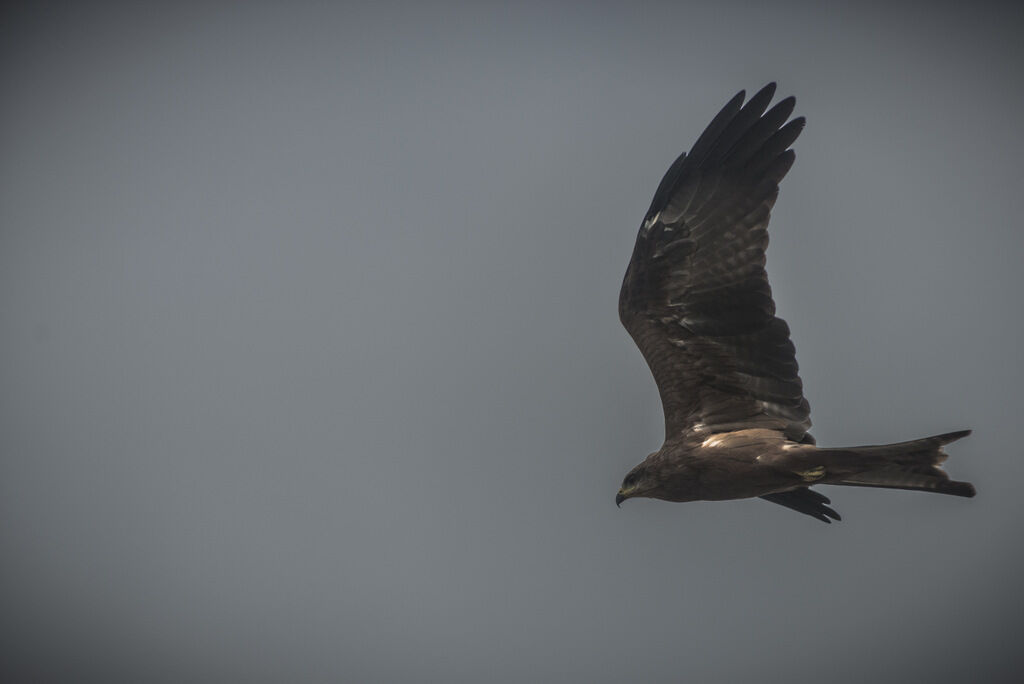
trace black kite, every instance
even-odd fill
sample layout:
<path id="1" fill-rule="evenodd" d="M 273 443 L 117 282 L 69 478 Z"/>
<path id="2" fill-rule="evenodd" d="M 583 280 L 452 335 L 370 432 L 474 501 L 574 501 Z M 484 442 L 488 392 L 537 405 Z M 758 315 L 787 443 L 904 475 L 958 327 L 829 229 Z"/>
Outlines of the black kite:
<path id="1" fill-rule="evenodd" d="M 769 215 L 778 195 L 778 185 L 795 161 L 791 146 L 805 125 L 802 117 L 789 120 L 796 101 L 790 96 L 767 109 L 776 87 L 772 82 L 745 103 L 742 91 L 726 104 L 688 152 L 680 155 L 665 173 L 642 224 L 620 293 L 619 317 L 646 359 L 659 389 L 665 417 L 665 444 L 628 473 L 616 497 L 616 504 L 635 496 L 682 502 L 760 497 L 827 522 L 840 519 L 827 497 L 808 488 L 819 483 L 931 491 L 969 497 L 976 493 L 971 483 L 951 481 L 939 465 L 946 457 L 941 447 L 970 433 L 961 431 L 896 444 L 842 448 L 818 448 L 808 431 L 811 424 L 787 323 L 777 317 L 764 266 Z"/>

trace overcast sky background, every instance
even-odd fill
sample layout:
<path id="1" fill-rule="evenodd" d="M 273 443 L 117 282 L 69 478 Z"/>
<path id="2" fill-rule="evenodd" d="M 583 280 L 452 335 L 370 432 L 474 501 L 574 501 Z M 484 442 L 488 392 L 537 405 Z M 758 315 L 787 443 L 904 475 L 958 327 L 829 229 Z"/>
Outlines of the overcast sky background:
<path id="1" fill-rule="evenodd" d="M 819 682 L 1002 681 L 1021 668 L 1024 452 L 1020 444 L 1024 273 L 1023 12 L 1018 5 L 797 3 L 407 4 L 345 3 L 5 3 L 0 42 L 0 666 L 6 674 L 78 681 L 753 681 Z M 772 219 L 768 266 L 780 315 L 790 323 L 819 444 L 894 442 L 969 427 L 976 434 L 950 447 L 949 473 L 978 486 L 975 500 L 905 492 L 824 488 L 845 520 L 830 526 L 762 501 L 675 504 L 633 499 L 618 510 L 612 501 L 623 474 L 662 442 L 658 392 L 640 355 L 616 318 L 616 297 L 639 223 L 662 173 L 733 93 L 774 80 L 809 121 Z"/>

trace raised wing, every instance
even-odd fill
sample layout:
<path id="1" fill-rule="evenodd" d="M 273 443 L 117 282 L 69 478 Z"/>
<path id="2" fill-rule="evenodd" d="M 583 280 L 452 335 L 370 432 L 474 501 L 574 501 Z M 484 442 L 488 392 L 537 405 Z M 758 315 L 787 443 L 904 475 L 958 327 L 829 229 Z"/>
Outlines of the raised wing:
<path id="1" fill-rule="evenodd" d="M 772 82 L 744 104 L 742 90 L 721 110 L 690 150 L 673 163 L 660 184 L 642 224 L 620 293 L 619 316 L 644 356 L 658 385 L 665 415 L 666 440 L 687 431 L 716 432 L 758 427 L 781 430 L 796 441 L 810 441 L 809 405 L 804 396 L 787 324 L 777 317 L 764 267 L 769 215 L 778 193 L 778 185 L 795 160 L 790 146 L 805 125 L 802 116 L 787 123 L 796 101 L 787 97 L 765 112 L 776 88 Z"/>

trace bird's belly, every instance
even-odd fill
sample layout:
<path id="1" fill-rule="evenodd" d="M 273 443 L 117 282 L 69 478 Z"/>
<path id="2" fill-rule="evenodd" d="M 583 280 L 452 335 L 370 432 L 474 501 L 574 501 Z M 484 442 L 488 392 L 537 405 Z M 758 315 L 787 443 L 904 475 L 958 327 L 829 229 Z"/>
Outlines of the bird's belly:
<path id="1" fill-rule="evenodd" d="M 793 488 L 794 480 L 792 475 L 759 463 L 755 460 L 719 458 L 709 460 L 698 472 L 698 499 L 703 500 L 723 500 L 749 498 L 786 490 Z"/>

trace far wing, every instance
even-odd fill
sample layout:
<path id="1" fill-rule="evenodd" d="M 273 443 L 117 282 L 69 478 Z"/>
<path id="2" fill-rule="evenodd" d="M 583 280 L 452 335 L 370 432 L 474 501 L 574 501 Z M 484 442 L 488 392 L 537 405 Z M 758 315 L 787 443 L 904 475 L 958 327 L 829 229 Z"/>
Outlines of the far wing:
<path id="1" fill-rule="evenodd" d="M 794 490 L 764 495 L 761 498 L 815 518 L 826 523 L 831 523 L 831 520 L 841 520 L 841 516 L 829 506 L 831 502 L 829 498 L 806 487 L 802 487 Z"/>
<path id="2" fill-rule="evenodd" d="M 805 125 L 802 117 L 786 123 L 796 102 L 788 97 L 766 112 L 776 86 L 770 83 L 743 106 L 744 92 L 740 92 L 718 114 L 690 150 L 673 163 L 660 184 L 642 224 L 620 293 L 619 316 L 644 356 L 658 385 L 665 415 L 666 440 L 688 430 L 715 432 L 756 427 L 782 430 L 790 439 L 803 440 L 810 425 L 808 403 L 804 396 L 787 324 L 777 317 L 764 267 L 769 213 L 778 195 L 778 185 L 795 160 L 790 146 Z"/>

